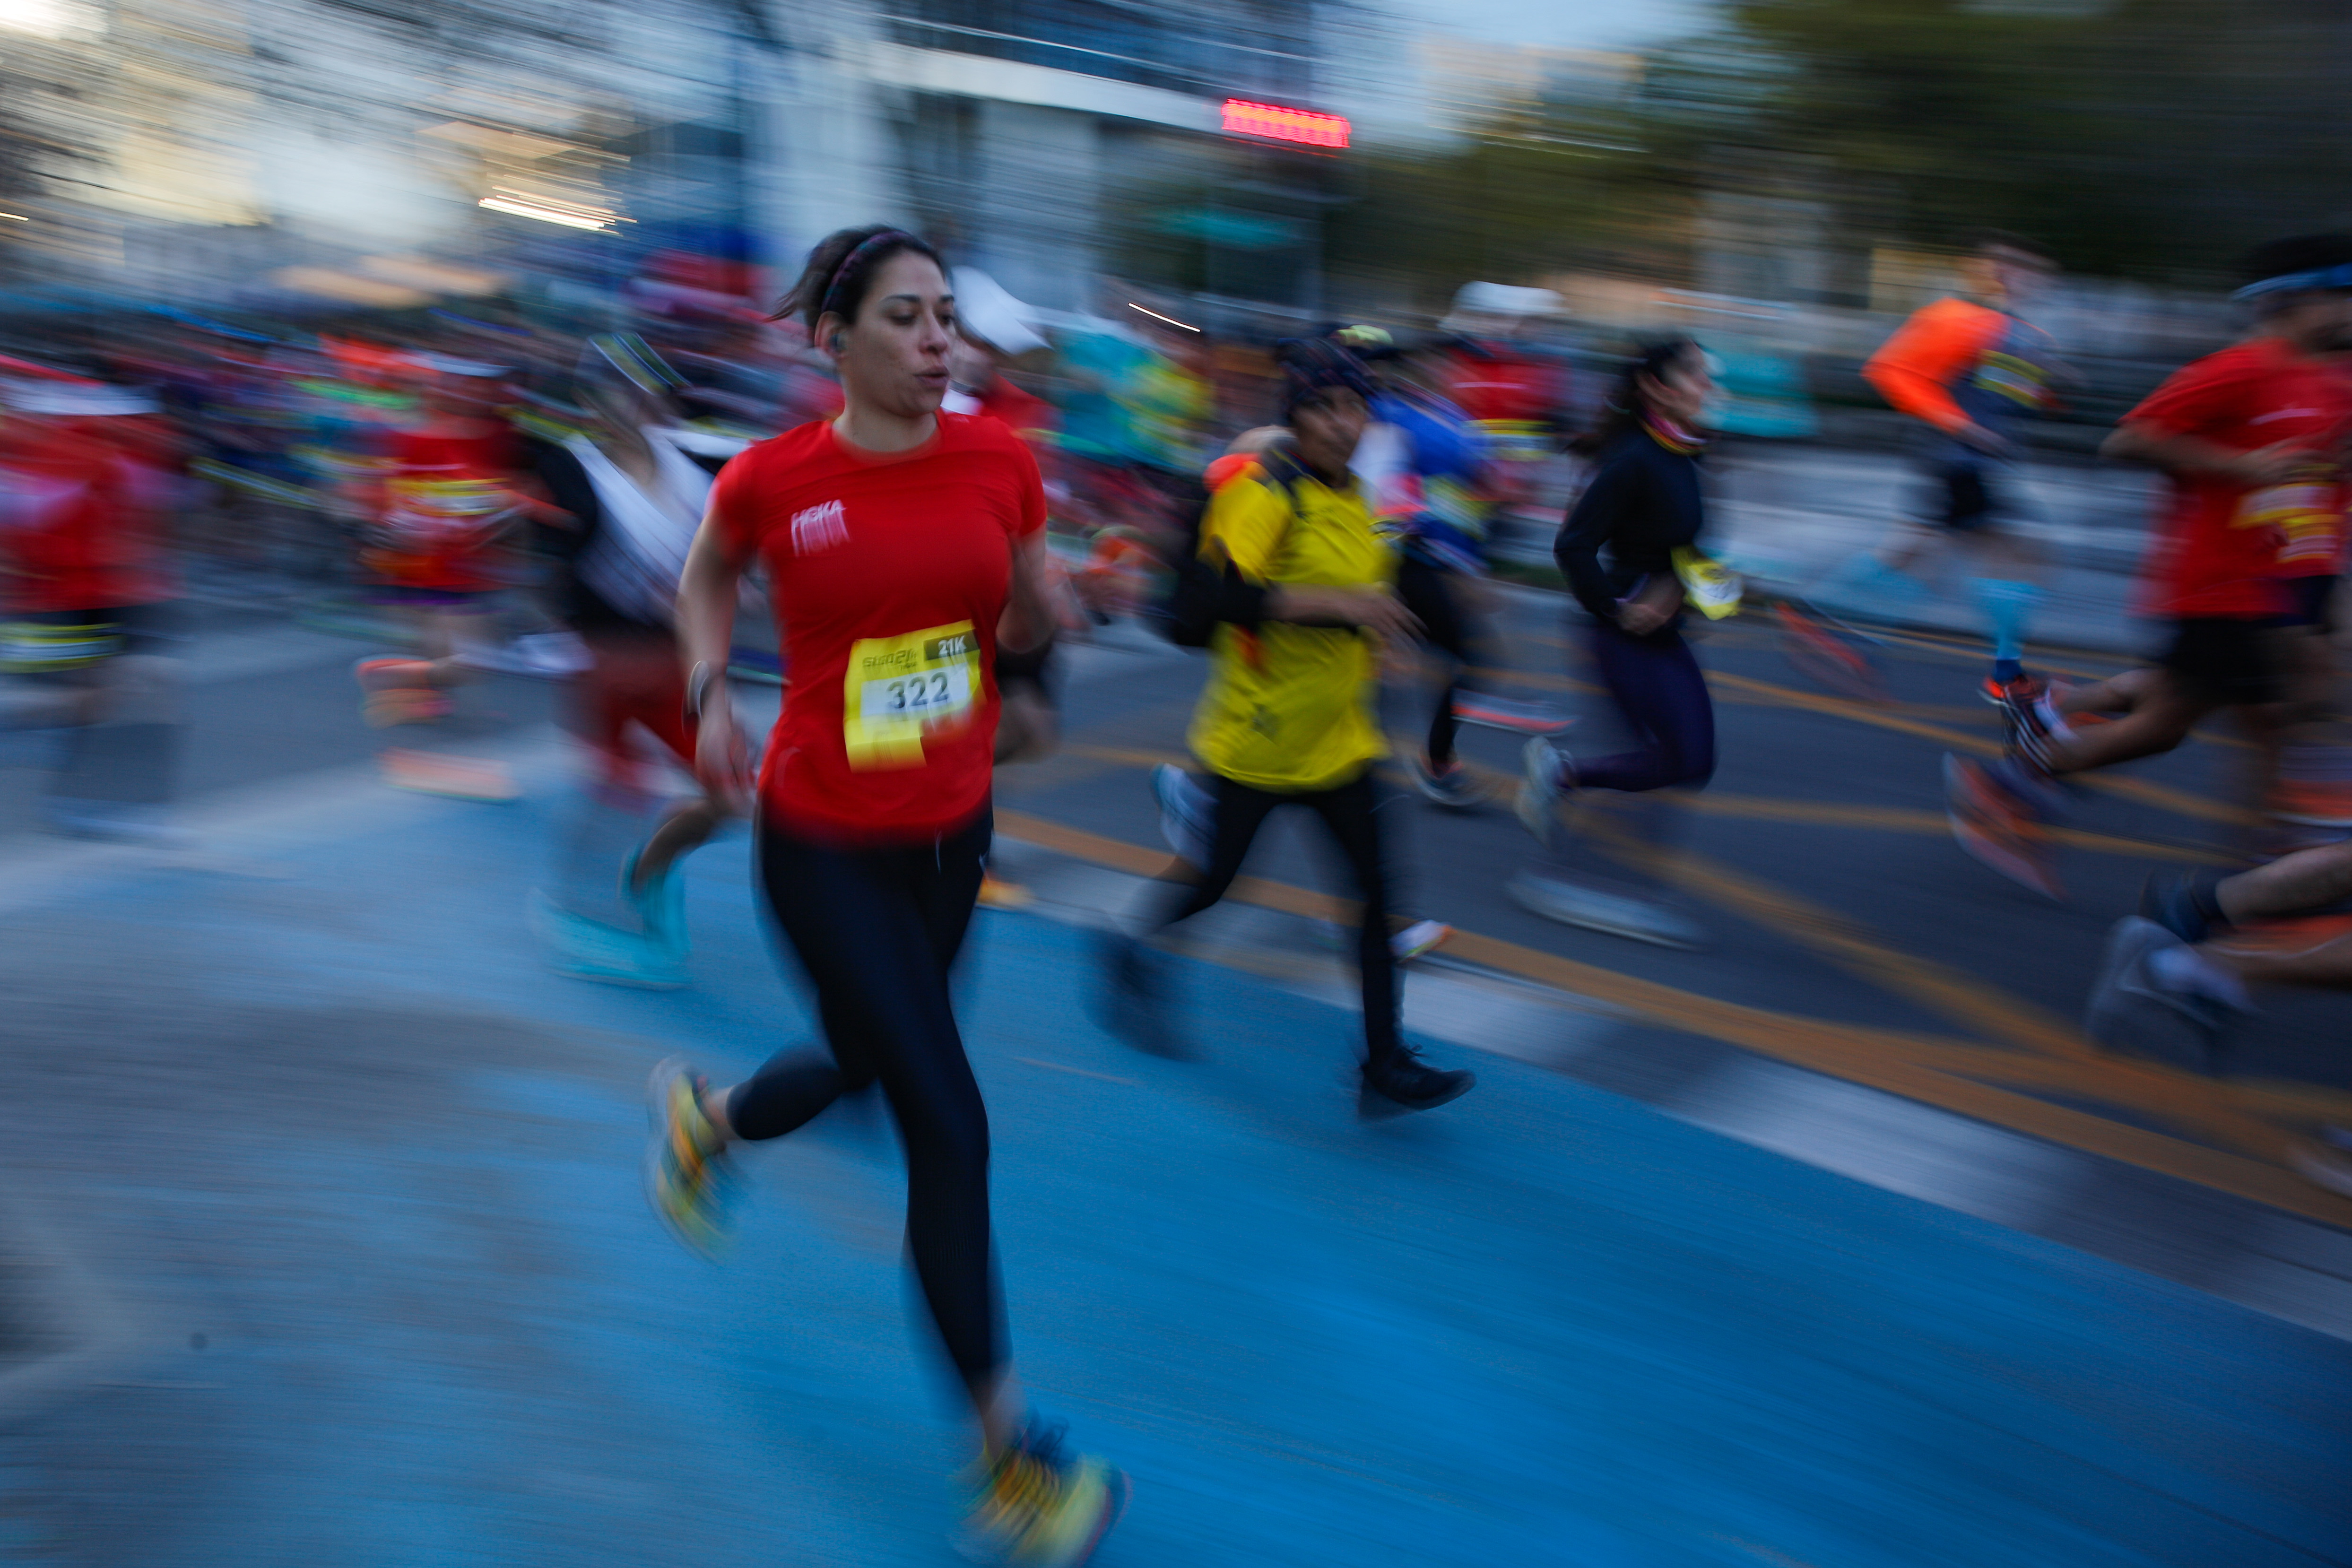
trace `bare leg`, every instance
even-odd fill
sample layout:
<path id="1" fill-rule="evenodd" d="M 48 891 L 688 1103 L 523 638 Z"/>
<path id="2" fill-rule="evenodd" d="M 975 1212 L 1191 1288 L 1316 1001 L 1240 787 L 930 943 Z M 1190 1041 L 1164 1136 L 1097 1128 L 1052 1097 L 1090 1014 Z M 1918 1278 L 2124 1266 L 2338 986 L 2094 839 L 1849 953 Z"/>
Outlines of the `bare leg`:
<path id="1" fill-rule="evenodd" d="M 2177 748 L 2197 722 L 2221 705 L 2185 691 L 2164 671 L 2147 671 L 2148 682 L 2129 713 L 2115 722 L 2081 731 L 2052 747 L 2053 773 L 2061 775 L 2091 770 Z"/>
<path id="2" fill-rule="evenodd" d="M 638 853 L 629 888 L 632 896 L 640 894 L 665 877 L 675 862 L 706 842 L 729 816 L 724 808 L 706 796 L 685 803 L 674 810 L 658 824 Z"/>
<path id="3" fill-rule="evenodd" d="M 2265 865 L 2223 879 L 2214 892 L 2222 913 L 2235 924 L 2324 908 L 2352 897 L 2352 841 L 2291 853 Z"/>

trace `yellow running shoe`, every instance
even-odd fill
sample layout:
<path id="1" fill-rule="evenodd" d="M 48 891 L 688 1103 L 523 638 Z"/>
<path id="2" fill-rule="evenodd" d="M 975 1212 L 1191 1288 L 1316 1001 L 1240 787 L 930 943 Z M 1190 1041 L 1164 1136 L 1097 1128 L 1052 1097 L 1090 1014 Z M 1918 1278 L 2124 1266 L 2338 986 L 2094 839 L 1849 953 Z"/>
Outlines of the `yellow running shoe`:
<path id="1" fill-rule="evenodd" d="M 731 1169 L 724 1153 L 724 1141 L 700 1105 L 708 1082 L 681 1059 L 673 1057 L 657 1063 L 648 1082 L 648 1111 L 653 1129 L 643 1166 L 648 1200 L 659 1218 L 686 1247 L 707 1258 L 716 1258 L 726 1241 L 724 1199 L 731 1182 Z"/>
<path id="2" fill-rule="evenodd" d="M 1096 1457 L 1062 1455 L 1062 1426 L 1042 1427 L 1033 1422 L 1018 1440 L 984 1461 L 962 1542 L 967 1555 L 981 1561 L 1033 1568 L 1072 1568 L 1087 1561 L 1123 1511 L 1129 1489 L 1126 1475 Z"/>

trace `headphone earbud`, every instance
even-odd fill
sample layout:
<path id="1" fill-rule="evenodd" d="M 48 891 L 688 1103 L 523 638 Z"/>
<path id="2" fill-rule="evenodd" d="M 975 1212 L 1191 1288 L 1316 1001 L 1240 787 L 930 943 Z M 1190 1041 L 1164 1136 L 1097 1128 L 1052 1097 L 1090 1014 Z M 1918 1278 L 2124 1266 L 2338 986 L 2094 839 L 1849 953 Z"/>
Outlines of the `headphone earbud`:
<path id="1" fill-rule="evenodd" d="M 829 338 L 829 346 L 832 351 L 838 353 L 844 351 L 845 342 L 845 335 L 839 332 L 835 332 Z"/>

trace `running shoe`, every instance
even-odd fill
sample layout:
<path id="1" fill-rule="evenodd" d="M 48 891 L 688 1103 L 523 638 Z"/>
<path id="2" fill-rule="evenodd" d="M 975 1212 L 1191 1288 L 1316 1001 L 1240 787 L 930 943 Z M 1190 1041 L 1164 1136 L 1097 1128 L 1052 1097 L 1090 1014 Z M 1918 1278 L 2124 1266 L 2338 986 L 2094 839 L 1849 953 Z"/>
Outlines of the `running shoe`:
<path id="1" fill-rule="evenodd" d="M 1026 908 L 1034 902 L 1034 895 L 1026 886 L 996 877 L 992 873 L 984 873 L 978 896 L 979 903 L 986 907 L 1009 911 Z"/>
<path id="2" fill-rule="evenodd" d="M 646 933 L 626 930 L 562 908 L 541 892 L 532 893 L 529 920 L 545 946 L 549 967 L 561 975 L 600 983 L 650 989 L 676 989 L 689 983 L 683 946 L 670 947 Z"/>
<path id="3" fill-rule="evenodd" d="M 1391 951 L 1398 963 L 1409 962 L 1433 951 L 1448 940 L 1454 933 L 1454 928 L 1444 923 L 1425 919 L 1415 922 L 1394 933 L 1391 939 Z"/>
<path id="4" fill-rule="evenodd" d="M 362 691 L 362 717 L 372 727 L 386 727 L 404 724 L 428 722 L 444 717 L 452 710 L 449 698 L 428 684 L 429 664 L 419 660 L 384 657 L 362 660 L 354 666 L 354 674 Z"/>
<path id="5" fill-rule="evenodd" d="M 521 789 L 508 768 L 494 760 L 391 747 L 379 756 L 381 775 L 387 785 L 408 791 L 494 803 L 513 802 L 520 798 Z"/>
<path id="6" fill-rule="evenodd" d="M 2245 1010 L 2216 993 L 2232 981 L 2216 971 L 2211 988 L 2187 982 L 2201 965 L 2210 968 L 2176 935 L 2152 921 L 2132 915 L 2117 923 L 2111 932 L 2100 971 L 2085 1009 L 2084 1031 L 2105 1051 L 2154 1061 L 2200 1073 L 2210 1074 L 2231 1027 Z"/>
<path id="7" fill-rule="evenodd" d="M 726 1240 L 724 1201 L 732 1178 L 723 1140 L 700 1105 L 708 1082 L 680 1058 L 672 1057 L 656 1064 L 648 1081 L 648 1111 L 653 1129 L 643 1166 L 648 1198 L 657 1217 L 685 1246 L 706 1258 L 715 1258 Z"/>
<path id="8" fill-rule="evenodd" d="M 1425 798 L 1436 805 L 1461 811 L 1474 809 L 1484 802 L 1485 796 L 1468 770 L 1457 758 L 1441 768 L 1430 763 L 1423 752 L 1407 752 L 1406 762 L 1415 788 Z"/>
<path id="9" fill-rule="evenodd" d="M 636 914 L 647 936 L 665 949 L 682 958 L 688 946 L 685 929 L 683 878 L 678 864 L 674 861 L 659 879 L 638 887 L 637 871 L 645 846 L 640 845 L 627 855 L 620 871 L 619 890 L 623 901 Z"/>
<path id="10" fill-rule="evenodd" d="M 2056 713 L 2047 684 L 2029 675 L 2004 684 L 1989 678 L 1981 689 L 1988 702 L 1999 709 L 2003 719 L 2006 751 L 2041 775 L 2049 776 L 2054 771 L 2054 748 L 2065 732 L 2065 721 Z"/>
<path id="11" fill-rule="evenodd" d="M 1164 839 L 1178 856 L 1197 867 L 1206 867 L 1213 828 L 1213 797 L 1186 769 L 1165 763 L 1155 766 L 1150 775 L 1153 792 L 1160 810 L 1160 827 Z"/>
<path id="12" fill-rule="evenodd" d="M 2313 1183 L 2342 1196 L 2352 1197 L 2352 1127 L 2327 1124 L 2316 1129 L 2312 1138 L 2297 1140 L 2289 1145 L 2288 1161 L 2292 1168 Z"/>
<path id="13" fill-rule="evenodd" d="M 1452 711 L 1456 722 L 1528 735 L 1554 735 L 1571 727 L 1573 718 L 1553 705 L 1505 698 L 1489 693 L 1458 690 L 1452 699 Z"/>
<path id="14" fill-rule="evenodd" d="M 1434 1108 L 1462 1096 L 1475 1086 L 1475 1077 L 1468 1069 L 1444 1070 L 1430 1067 L 1410 1046 L 1401 1046 L 1381 1059 L 1368 1061 L 1360 1069 L 1364 1094 L 1359 1104 L 1369 1113 L 1379 1113 L 1391 1107 L 1415 1112 Z"/>
<path id="15" fill-rule="evenodd" d="M 1890 698 L 1869 639 L 1812 607 L 1801 608 L 1784 599 L 1774 607 L 1781 629 L 1783 656 L 1799 674 L 1836 695 L 1862 702 L 1885 703 Z"/>
<path id="16" fill-rule="evenodd" d="M 1564 777 L 1572 786 L 1573 762 L 1566 754 L 1541 737 L 1529 737 L 1522 750 L 1522 782 L 1514 804 L 1519 822 L 1547 849 L 1551 848 Z"/>
<path id="17" fill-rule="evenodd" d="M 1956 840 L 1968 853 L 1998 873 L 2055 901 L 2064 896 L 2053 861 L 2047 824 L 2054 808 L 2037 786 L 2026 782 L 2016 771 L 1995 768 L 1948 754 L 1944 765 L 1948 800 L 1948 819 Z"/>
<path id="18" fill-rule="evenodd" d="M 2164 928 L 2181 943 L 2193 946 L 2208 940 L 2215 925 L 2227 925 L 2215 901 L 2215 889 L 2228 873 L 2208 868 L 2191 871 L 2157 872 L 2144 884 L 2138 915 Z"/>
<path id="19" fill-rule="evenodd" d="M 983 1462 L 960 1546 L 967 1556 L 984 1562 L 1031 1568 L 1070 1568 L 1087 1562 L 1122 1513 L 1130 1488 L 1124 1473 L 1097 1458 L 1062 1452 L 1063 1426 L 1043 1427 L 1033 1421 L 1015 1442 Z"/>

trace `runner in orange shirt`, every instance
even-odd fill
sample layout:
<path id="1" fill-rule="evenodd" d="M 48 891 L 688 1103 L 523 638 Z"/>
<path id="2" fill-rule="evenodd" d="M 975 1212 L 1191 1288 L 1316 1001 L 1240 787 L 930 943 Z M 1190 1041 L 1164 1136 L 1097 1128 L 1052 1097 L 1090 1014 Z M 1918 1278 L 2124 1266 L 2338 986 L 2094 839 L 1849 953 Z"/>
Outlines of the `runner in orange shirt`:
<path id="1" fill-rule="evenodd" d="M 1860 554 L 1812 591 L 1815 606 L 1876 618 L 1899 618 L 1927 593 L 1927 585 L 1911 570 L 1943 538 L 1967 557 L 1971 592 L 1990 624 L 1993 663 L 1983 695 L 2003 708 L 2041 695 L 2041 685 L 2024 676 L 2021 662 L 2025 628 L 2042 591 L 2035 579 L 2040 552 L 2012 528 L 2021 509 L 2013 427 L 2021 417 L 2046 406 L 2053 354 L 2049 338 L 2017 314 L 2054 280 L 2055 265 L 2042 249 L 2012 235 L 1987 234 L 1959 268 L 1967 296 L 1942 298 L 1921 308 L 1866 362 L 1863 374 L 1890 404 L 1919 423 L 1916 459 L 1922 476 L 1914 515 L 1900 525 L 1891 549 Z M 1832 615 L 1790 607 L 1781 618 L 1792 635 L 1833 657 L 1858 658 Z"/>

